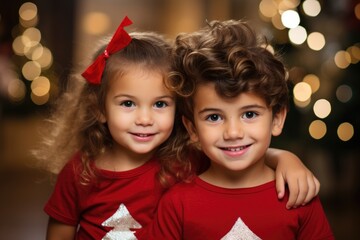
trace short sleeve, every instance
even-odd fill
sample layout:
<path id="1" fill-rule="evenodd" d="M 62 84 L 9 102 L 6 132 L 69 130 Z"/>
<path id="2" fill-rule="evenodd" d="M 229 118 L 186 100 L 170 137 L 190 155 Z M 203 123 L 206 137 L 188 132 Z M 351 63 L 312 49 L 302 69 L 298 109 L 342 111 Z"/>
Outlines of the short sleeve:
<path id="1" fill-rule="evenodd" d="M 78 187 L 80 187 L 78 180 L 78 171 L 77 164 L 80 160 L 75 155 L 74 159 L 70 160 L 63 168 L 59 174 L 53 191 L 49 199 L 44 207 L 44 211 L 51 217 L 57 220 L 66 224 L 73 225 L 77 225 L 79 219 L 80 213 L 78 201 Z"/>

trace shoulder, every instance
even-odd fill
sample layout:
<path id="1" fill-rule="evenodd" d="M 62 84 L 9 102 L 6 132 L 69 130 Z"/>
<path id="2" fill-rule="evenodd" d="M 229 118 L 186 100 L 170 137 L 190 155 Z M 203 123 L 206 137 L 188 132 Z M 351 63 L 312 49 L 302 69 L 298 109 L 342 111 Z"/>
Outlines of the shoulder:
<path id="1" fill-rule="evenodd" d="M 78 178 L 83 170 L 84 169 L 83 166 L 81 159 L 81 154 L 79 153 L 75 153 L 64 166 L 58 175 L 58 179 L 61 178 L 69 180 L 79 179 Z"/>
<path id="2" fill-rule="evenodd" d="M 165 192 L 162 198 L 163 199 L 165 199 L 165 201 L 172 200 L 176 200 L 181 201 L 181 199 L 183 199 L 193 191 L 195 190 L 196 186 L 196 185 L 193 181 L 191 182 L 184 182 L 178 183 L 174 185 Z"/>

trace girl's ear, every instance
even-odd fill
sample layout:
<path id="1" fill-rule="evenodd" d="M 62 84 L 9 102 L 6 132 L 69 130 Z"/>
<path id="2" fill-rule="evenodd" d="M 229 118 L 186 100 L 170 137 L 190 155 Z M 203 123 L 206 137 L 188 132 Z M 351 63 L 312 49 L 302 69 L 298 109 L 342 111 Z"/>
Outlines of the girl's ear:
<path id="1" fill-rule="evenodd" d="M 190 140 L 194 143 L 198 142 L 199 141 L 195 126 L 193 124 L 190 120 L 183 116 L 182 117 L 182 121 L 190 137 Z"/>
<path id="2" fill-rule="evenodd" d="M 107 122 L 106 117 L 104 114 L 105 113 L 99 112 L 98 119 L 101 123 L 106 123 Z"/>
<path id="3" fill-rule="evenodd" d="M 281 110 L 276 114 L 275 115 L 273 119 L 272 128 L 272 134 L 273 136 L 277 136 L 281 134 L 285 121 L 287 113 L 287 109 L 285 108 Z"/>

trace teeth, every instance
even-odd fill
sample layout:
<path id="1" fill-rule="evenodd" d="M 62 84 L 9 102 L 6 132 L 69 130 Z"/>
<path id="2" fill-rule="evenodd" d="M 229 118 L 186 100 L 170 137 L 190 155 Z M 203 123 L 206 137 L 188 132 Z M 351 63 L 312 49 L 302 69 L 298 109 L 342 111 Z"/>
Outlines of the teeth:
<path id="1" fill-rule="evenodd" d="M 245 148 L 246 147 L 238 147 L 234 148 L 228 148 L 226 149 L 232 152 L 240 151 L 241 150 Z"/>
<path id="2" fill-rule="evenodd" d="M 147 137 L 149 135 L 145 134 L 138 134 L 138 136 L 143 137 Z"/>

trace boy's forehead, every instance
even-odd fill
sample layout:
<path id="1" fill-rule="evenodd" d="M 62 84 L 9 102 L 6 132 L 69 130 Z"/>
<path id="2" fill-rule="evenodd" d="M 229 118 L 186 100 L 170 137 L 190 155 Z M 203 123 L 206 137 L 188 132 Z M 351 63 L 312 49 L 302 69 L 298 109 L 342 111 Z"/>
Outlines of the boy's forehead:
<path id="1" fill-rule="evenodd" d="M 236 104 L 244 100 L 249 101 L 255 101 L 265 103 L 265 99 L 260 95 L 257 93 L 248 91 L 244 92 L 240 92 L 236 96 L 232 97 L 226 97 L 220 94 L 219 94 L 217 90 L 216 92 L 215 83 L 202 83 L 197 86 L 196 89 L 195 93 L 193 97 L 194 103 L 196 105 L 204 105 L 216 103 L 220 103 L 233 104 L 236 102 Z"/>

